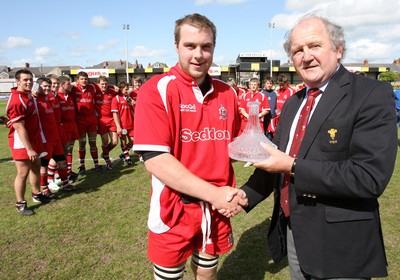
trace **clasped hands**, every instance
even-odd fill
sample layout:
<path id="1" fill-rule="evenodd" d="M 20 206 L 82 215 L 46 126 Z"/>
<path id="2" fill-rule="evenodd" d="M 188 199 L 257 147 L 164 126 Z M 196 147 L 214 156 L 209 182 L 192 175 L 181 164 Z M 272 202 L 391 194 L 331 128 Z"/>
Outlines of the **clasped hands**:
<path id="1" fill-rule="evenodd" d="M 217 209 L 219 213 L 223 215 L 228 218 L 232 217 L 238 214 L 242 211 L 244 207 L 248 205 L 248 200 L 246 194 L 243 190 L 234 188 L 227 186 L 221 187 L 216 188 L 218 193 L 215 197 L 211 202 L 213 209 Z"/>
<path id="2" fill-rule="evenodd" d="M 213 209 L 217 209 L 219 213 L 229 218 L 234 216 L 241 212 L 248 204 L 248 199 L 245 192 L 241 189 L 237 189 L 229 187 L 222 187 L 217 190 L 222 192 L 216 196 L 219 198 L 212 202 Z M 253 166 L 257 168 L 262 169 L 268 172 L 275 173 L 288 173 L 290 170 L 293 163 L 294 159 L 285 153 L 279 150 L 272 146 L 265 143 L 260 143 L 263 148 L 270 154 L 269 158 L 261 162 L 254 163 Z"/>

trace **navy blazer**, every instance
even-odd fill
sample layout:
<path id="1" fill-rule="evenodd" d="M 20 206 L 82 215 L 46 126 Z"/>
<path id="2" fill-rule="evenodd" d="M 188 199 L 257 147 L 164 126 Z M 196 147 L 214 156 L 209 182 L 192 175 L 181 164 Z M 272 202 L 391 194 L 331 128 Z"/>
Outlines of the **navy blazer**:
<path id="1" fill-rule="evenodd" d="M 397 151 L 397 135 L 395 107 L 392 88 L 389 84 L 351 73 L 341 65 L 328 84 L 311 118 L 298 154 L 295 176 L 291 182 L 289 190 L 290 221 L 300 266 L 306 273 L 321 278 L 346 277 L 387 277 L 387 264 L 380 222 L 378 198 L 384 191 L 391 177 L 394 167 Z M 242 188 L 249 198 L 249 206 L 244 210 L 249 211 L 274 191 L 274 209 L 268 235 L 269 248 L 273 261 L 278 262 L 287 255 L 286 242 L 286 230 L 287 220 L 283 214 L 279 203 L 280 197 L 281 174 L 273 174 L 257 169 Z M 287 100 L 283 108 L 274 141 L 281 151 L 286 150 L 292 123 L 305 95 L 305 88 Z"/>

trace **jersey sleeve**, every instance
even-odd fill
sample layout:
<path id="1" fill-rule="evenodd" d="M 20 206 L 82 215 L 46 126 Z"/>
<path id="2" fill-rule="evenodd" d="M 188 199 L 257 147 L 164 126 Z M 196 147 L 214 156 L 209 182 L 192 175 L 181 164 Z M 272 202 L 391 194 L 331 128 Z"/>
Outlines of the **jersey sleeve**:
<path id="1" fill-rule="evenodd" d="M 266 95 L 262 94 L 263 98 L 262 103 L 260 107 L 262 108 L 262 111 L 270 110 L 271 109 L 270 106 L 268 99 Z"/>
<path id="2" fill-rule="evenodd" d="M 134 139 L 135 139 L 133 148 L 135 152 L 149 151 L 170 152 L 172 144 L 171 121 L 174 119 L 172 111 L 168 104 L 167 89 L 161 93 L 159 93 L 156 81 L 149 81 L 144 84 L 141 89 L 141 93 L 138 97 L 135 109 L 135 117 L 134 122 L 135 132 Z"/>
<path id="3" fill-rule="evenodd" d="M 118 112 L 118 95 L 117 95 L 113 97 L 111 103 L 111 112 Z"/>
<path id="4" fill-rule="evenodd" d="M 22 99 L 21 98 L 21 102 L 15 102 L 15 100 L 14 95 L 12 99 L 10 97 L 10 101 L 8 104 L 6 109 L 6 113 L 8 117 L 11 122 L 11 124 L 13 124 L 18 121 L 26 118 L 27 106 L 27 104 L 23 103 Z"/>

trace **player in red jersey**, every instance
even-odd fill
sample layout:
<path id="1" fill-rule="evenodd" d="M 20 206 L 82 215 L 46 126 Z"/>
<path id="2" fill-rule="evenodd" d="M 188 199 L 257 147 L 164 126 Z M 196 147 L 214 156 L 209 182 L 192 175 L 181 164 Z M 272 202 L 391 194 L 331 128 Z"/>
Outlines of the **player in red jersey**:
<path id="1" fill-rule="evenodd" d="M 89 78 L 86 72 L 81 71 L 77 75 L 77 84 L 71 91 L 76 108 L 76 112 L 79 134 L 79 148 L 78 153 L 80 161 L 79 171 L 79 175 L 85 174 L 86 170 L 85 164 L 86 150 L 86 144 L 87 134 L 90 148 L 90 153 L 94 163 L 95 171 L 102 171 L 102 167 L 99 165 L 98 156 L 98 150 L 96 145 L 97 129 L 98 129 L 95 105 L 95 100 L 97 92 L 96 87 L 92 84 L 89 83 Z"/>
<path id="2" fill-rule="evenodd" d="M 34 100 L 31 95 L 31 91 L 33 84 L 33 75 L 28 69 L 23 69 L 16 72 L 16 79 L 17 87 L 12 89 L 6 107 L 6 113 L 9 120 L 9 126 L 8 143 L 12 153 L 12 157 L 15 162 L 17 173 L 14 183 L 14 188 L 16 196 L 16 210 L 23 215 L 33 215 L 34 211 L 27 207 L 27 202 L 25 199 L 26 183 L 29 175 L 29 180 L 32 187 L 32 197 L 34 202 L 48 203 L 51 199 L 43 195 L 40 191 L 40 157 L 45 155 L 43 144 L 46 140 L 42 132 L 38 114 Z"/>
<path id="3" fill-rule="evenodd" d="M 275 132 L 277 126 L 279 122 L 279 118 L 284 104 L 289 97 L 296 93 L 296 90 L 291 87 L 289 85 L 287 76 L 284 74 L 280 74 L 278 77 L 279 88 L 275 91 L 277 96 L 276 105 L 275 116 L 272 120 L 271 118 L 270 124 L 268 128 L 269 131 Z"/>
<path id="4" fill-rule="evenodd" d="M 245 94 L 239 99 L 239 111 L 242 117 L 241 128 L 240 134 L 242 133 L 247 124 L 248 120 L 249 114 L 248 102 L 260 102 L 259 111 L 259 116 L 258 114 L 261 129 L 264 131 L 264 127 L 263 122 L 264 116 L 268 114 L 270 109 L 269 103 L 267 98 L 264 94 L 259 91 L 259 82 L 258 78 L 252 77 L 249 82 L 249 91 Z"/>
<path id="5" fill-rule="evenodd" d="M 116 131 L 121 140 L 121 146 L 122 154 L 121 159 L 123 159 L 127 165 L 132 165 L 132 161 L 129 154 L 129 150 L 132 148 L 134 136 L 134 120 L 133 99 L 129 95 L 129 84 L 123 81 L 117 84 L 117 86 L 119 89 L 118 95 L 115 96 L 112 101 L 111 108 L 113 115 L 116 127 Z"/>
<path id="6" fill-rule="evenodd" d="M 48 188 L 48 166 L 51 158 L 53 159 L 58 167 L 58 173 L 62 181 L 62 185 L 61 189 L 68 191 L 75 189 L 69 183 L 67 169 L 66 157 L 65 156 L 60 136 L 58 132 L 58 121 L 54 112 L 53 105 L 48 97 L 52 95 L 51 90 L 51 80 L 48 78 L 42 77 L 37 80 L 39 84 L 39 90 L 33 93 L 36 101 L 40 119 L 42 120 L 42 126 L 43 132 L 46 138 L 45 149 L 47 155 L 41 158 L 40 183 L 42 189 L 42 193 L 47 196 L 53 198 L 55 197 Z"/>
<path id="7" fill-rule="evenodd" d="M 62 143 L 67 160 L 67 164 L 69 179 L 73 181 L 76 180 L 77 175 L 72 171 L 73 151 L 75 141 L 79 139 L 79 135 L 78 128 L 76 122 L 76 111 L 74 103 L 71 94 L 70 94 L 72 87 L 70 78 L 66 76 L 60 76 L 59 79 L 60 85 L 59 90 L 57 96 L 60 106 L 61 112 L 61 125 L 63 132 L 61 136 Z"/>
<path id="8" fill-rule="evenodd" d="M 96 85 L 98 92 L 96 99 L 96 107 L 98 119 L 98 133 L 100 134 L 102 142 L 102 157 L 105 161 L 107 170 L 112 168 L 111 161 L 109 154 L 112 149 L 118 144 L 118 139 L 117 130 L 111 109 L 111 103 L 116 93 L 112 86 L 111 88 L 108 83 L 108 78 L 104 76 L 100 76 L 97 81 L 97 85 Z"/>
<path id="9" fill-rule="evenodd" d="M 142 79 L 138 76 L 134 75 L 132 79 L 132 90 L 130 94 L 130 98 L 131 97 L 133 101 L 132 102 L 133 106 L 135 106 L 140 87 L 142 86 Z"/>
<path id="10" fill-rule="evenodd" d="M 59 80 L 58 76 L 54 74 L 46 75 L 51 81 L 51 91 L 45 91 L 45 94 L 47 94 L 47 100 L 53 105 L 54 115 L 56 119 L 57 128 L 61 139 L 64 139 L 63 134 L 64 132 L 61 127 L 61 111 L 59 102 L 57 98 L 59 87 Z M 50 190 L 54 190 L 55 191 L 59 189 L 58 185 L 54 182 L 54 178 L 58 168 L 57 163 L 51 157 L 47 170 L 49 186 Z"/>
<path id="11" fill-rule="evenodd" d="M 197 14 L 192 14 L 176 21 L 175 32 L 175 45 L 180 61 L 166 73 L 155 76 L 144 83 L 140 90 L 135 110 L 135 136 L 134 151 L 143 155 L 147 170 L 151 173 L 152 189 L 150 211 L 148 220 L 149 234 L 148 256 L 154 264 L 154 279 L 181 279 L 187 259 L 192 255 L 192 266 L 196 279 L 216 279 L 218 255 L 228 252 L 233 246 L 233 237 L 229 219 L 219 213 L 216 209 L 228 209 L 232 213 L 236 213 L 239 201 L 244 204 L 246 200 L 235 186 L 235 178 L 228 154 L 228 145 L 239 131 L 239 118 L 236 95 L 232 88 L 224 82 L 212 78 L 208 73 L 212 63 L 216 37 L 216 26 L 204 16 Z"/>
<path id="12" fill-rule="evenodd" d="M 229 78 L 227 82 L 233 89 L 235 89 L 238 99 L 240 99 L 246 92 L 243 88 L 239 87 L 238 86 L 236 82 L 233 78 Z"/>

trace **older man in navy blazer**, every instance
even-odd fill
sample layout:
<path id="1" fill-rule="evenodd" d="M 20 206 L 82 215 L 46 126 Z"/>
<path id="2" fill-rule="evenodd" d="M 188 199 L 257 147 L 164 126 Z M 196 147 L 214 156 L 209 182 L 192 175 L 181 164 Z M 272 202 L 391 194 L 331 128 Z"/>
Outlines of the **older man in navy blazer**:
<path id="1" fill-rule="evenodd" d="M 342 28 L 328 20 L 312 13 L 301 19 L 286 36 L 285 50 L 292 59 L 298 75 L 302 78 L 307 87 L 294 95 L 285 104 L 274 140 L 279 150 L 263 144 L 272 157 L 253 165 L 257 168 L 242 189 L 247 193 L 248 203 L 244 210 L 249 211 L 273 192 L 275 201 L 272 219 L 268 235 L 269 246 L 273 261 L 278 262 L 287 255 L 292 279 L 325 279 L 329 278 L 350 279 L 364 279 L 387 276 L 387 264 L 380 222 L 378 197 L 383 193 L 393 172 L 397 149 L 396 115 L 392 89 L 389 84 L 348 72 L 340 63 L 345 51 L 345 42 Z M 295 156 L 289 156 L 298 120 L 310 88 L 317 88 L 322 92 L 316 98 L 306 130 L 298 151 Z M 288 199 L 289 212 L 285 215 L 280 203 L 284 175 L 289 178 Z"/>

